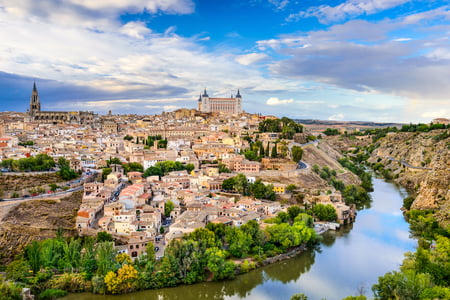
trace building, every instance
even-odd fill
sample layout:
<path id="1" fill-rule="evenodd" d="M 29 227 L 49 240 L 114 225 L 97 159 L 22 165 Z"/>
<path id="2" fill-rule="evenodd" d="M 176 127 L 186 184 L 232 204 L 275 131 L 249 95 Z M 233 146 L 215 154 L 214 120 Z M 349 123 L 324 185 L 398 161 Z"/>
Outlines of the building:
<path id="1" fill-rule="evenodd" d="M 36 83 L 34 83 L 32 93 L 30 99 L 30 106 L 28 112 L 28 117 L 31 122 L 47 123 L 54 124 L 71 124 L 88 125 L 92 125 L 96 116 L 92 111 L 74 111 L 70 112 L 60 111 L 41 111 L 41 105 L 40 100 L 36 86 Z"/>
<path id="2" fill-rule="evenodd" d="M 207 93 L 205 89 L 202 95 L 201 93 L 198 102 L 198 110 L 202 112 L 218 113 L 233 114 L 238 114 L 242 113 L 242 98 L 238 89 L 237 93 L 235 97 L 225 98 L 210 98 Z"/>

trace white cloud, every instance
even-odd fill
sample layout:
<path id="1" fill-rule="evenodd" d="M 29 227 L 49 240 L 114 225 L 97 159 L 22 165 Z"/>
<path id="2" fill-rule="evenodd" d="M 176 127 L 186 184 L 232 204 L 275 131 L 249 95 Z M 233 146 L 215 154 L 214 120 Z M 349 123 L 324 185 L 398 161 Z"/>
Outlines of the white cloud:
<path id="1" fill-rule="evenodd" d="M 266 54 L 262 53 L 248 53 L 250 54 L 241 55 L 237 57 L 236 56 L 236 61 L 243 65 L 248 65 L 253 64 L 262 60 L 268 57 Z"/>
<path id="2" fill-rule="evenodd" d="M 441 110 L 433 111 L 428 111 L 421 114 L 421 117 L 426 118 L 434 119 L 435 118 L 446 118 L 450 117 L 450 111 L 446 109 L 439 109 Z"/>
<path id="3" fill-rule="evenodd" d="M 356 17 L 364 14 L 369 15 L 401 5 L 412 0 L 347 0 L 347 1 L 336 6 L 332 7 L 328 5 L 322 5 L 308 8 L 307 10 L 294 14 L 292 14 L 286 19 L 291 21 L 303 18 L 314 17 L 318 18 L 319 22 L 324 23 L 336 22 L 341 21 L 347 18 Z"/>
<path id="4" fill-rule="evenodd" d="M 292 103 L 295 101 L 292 99 L 280 100 L 279 98 L 275 97 L 270 97 L 266 102 L 266 104 L 271 106 L 282 105 Z"/>
<path id="5" fill-rule="evenodd" d="M 275 9 L 281 10 L 285 8 L 289 3 L 291 1 L 287 0 L 267 0 L 270 1 L 268 2 L 272 4 L 277 8 Z"/>
<path id="6" fill-rule="evenodd" d="M 394 39 L 391 41 L 398 42 L 403 42 L 410 41 L 413 39 L 409 38 L 396 38 L 398 39 Z"/>
<path id="7" fill-rule="evenodd" d="M 333 115 L 332 115 L 328 117 L 328 120 L 338 120 L 336 121 L 342 120 L 344 119 L 344 115 L 341 113 Z"/>
<path id="8" fill-rule="evenodd" d="M 121 27 L 120 32 L 129 36 L 132 37 L 139 39 L 143 39 L 147 34 L 151 33 L 150 29 L 146 27 L 145 23 L 141 22 L 129 22 L 127 23 Z"/>

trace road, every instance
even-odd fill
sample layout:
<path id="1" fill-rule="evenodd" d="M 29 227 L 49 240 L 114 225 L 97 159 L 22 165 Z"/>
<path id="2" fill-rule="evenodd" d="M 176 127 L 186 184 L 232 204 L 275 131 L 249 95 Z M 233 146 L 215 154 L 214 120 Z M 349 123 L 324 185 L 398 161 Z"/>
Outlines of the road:
<path id="1" fill-rule="evenodd" d="M 415 169 L 432 170 L 431 168 L 425 167 L 413 166 L 406 162 L 407 161 L 402 160 L 398 160 L 394 158 L 387 156 L 388 159 L 392 161 L 400 162 L 402 164 L 406 167 Z"/>

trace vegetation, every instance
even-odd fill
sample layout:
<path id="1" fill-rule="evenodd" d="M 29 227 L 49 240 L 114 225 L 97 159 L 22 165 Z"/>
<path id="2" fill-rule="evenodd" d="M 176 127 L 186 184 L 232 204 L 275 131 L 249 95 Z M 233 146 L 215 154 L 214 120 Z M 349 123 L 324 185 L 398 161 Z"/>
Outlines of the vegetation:
<path id="1" fill-rule="evenodd" d="M 19 160 L 9 159 L 1 160 L 0 165 L 1 167 L 12 171 L 26 172 L 31 171 L 47 171 L 55 167 L 55 163 L 54 159 L 46 154 L 37 154 L 39 155 L 18 159 Z"/>
<path id="2" fill-rule="evenodd" d="M 291 152 L 292 150 L 292 157 L 293 161 L 297 163 L 302 159 L 303 153 L 303 149 L 299 146 L 293 146 Z"/>
<path id="3" fill-rule="evenodd" d="M 337 218 L 337 216 L 335 208 L 330 204 L 325 205 L 318 203 L 320 204 L 316 204 L 313 208 L 313 212 L 316 217 L 320 220 L 325 221 L 335 221 Z"/>
<path id="4" fill-rule="evenodd" d="M 419 238 L 418 248 L 415 253 L 407 253 L 402 265 L 399 271 L 390 272 L 379 278 L 377 284 L 373 285 L 372 289 L 377 299 L 450 299 L 450 231 L 439 227 L 437 222 L 433 216 L 433 211 L 429 210 L 425 211 L 411 210 L 406 214 L 410 223 L 410 227 L 413 235 Z M 405 201 L 409 204 L 410 200 Z"/>
<path id="5" fill-rule="evenodd" d="M 156 165 L 147 169 L 146 169 L 143 176 L 145 177 L 157 175 L 162 176 L 170 172 L 175 171 L 188 170 L 186 171 L 190 172 L 194 169 L 194 165 L 192 164 L 187 164 L 185 165 L 180 162 L 169 161 L 165 161 L 163 162 L 159 162 L 155 164 Z"/>
<path id="6" fill-rule="evenodd" d="M 79 174 L 72 169 L 70 167 L 70 162 L 66 159 L 64 157 L 60 157 L 58 160 L 58 165 L 60 170 L 56 173 L 64 180 L 70 180 L 79 177 Z"/>
<path id="7" fill-rule="evenodd" d="M 259 132 L 274 132 L 281 133 L 279 138 L 288 139 L 292 139 L 295 133 L 299 133 L 303 132 L 303 126 L 297 123 L 293 120 L 286 117 L 279 119 L 267 119 L 259 123 Z"/>
<path id="8" fill-rule="evenodd" d="M 61 234 L 56 238 L 40 241 L 35 241 L 26 247 L 25 253 L 7 266 L 6 277 L 31 288 L 33 293 L 44 299 L 51 299 L 67 292 L 91 291 L 97 293 L 120 294 L 144 289 L 174 286 L 180 284 L 190 284 L 203 281 L 209 278 L 220 280 L 234 277 L 237 271 L 246 272 L 256 266 L 252 260 L 259 261 L 267 257 L 282 253 L 293 247 L 297 247 L 302 244 L 309 244 L 315 241 L 315 231 L 297 215 L 292 223 L 281 223 L 272 225 L 262 230 L 256 221 L 250 221 L 240 227 L 227 227 L 222 224 L 209 223 L 206 228 L 200 228 L 178 240 L 173 241 L 166 247 L 164 259 L 155 260 L 154 244 L 148 243 L 146 252 L 133 261 L 127 254 L 117 254 L 112 242 L 105 240 L 106 234 L 99 234 L 97 240 L 90 237 L 64 239 Z M 16 285 L 1 281 L 0 286 L 3 295 L 15 295 L 17 289 Z M 236 264 L 235 259 L 246 258 L 240 266 Z"/>
<path id="9" fill-rule="evenodd" d="M 276 198 L 275 192 L 273 190 L 273 184 L 266 185 L 262 183 L 261 179 L 256 180 L 254 183 L 249 183 L 245 175 L 241 173 L 233 177 L 227 179 L 223 181 L 222 186 L 223 189 L 229 191 L 235 191 L 243 195 L 248 196 L 253 196 L 258 199 L 266 199 L 274 201 Z"/>
<path id="10" fill-rule="evenodd" d="M 328 136 L 333 136 L 341 134 L 339 133 L 341 132 L 337 129 L 328 128 L 324 131 L 323 132 L 324 134 Z"/>

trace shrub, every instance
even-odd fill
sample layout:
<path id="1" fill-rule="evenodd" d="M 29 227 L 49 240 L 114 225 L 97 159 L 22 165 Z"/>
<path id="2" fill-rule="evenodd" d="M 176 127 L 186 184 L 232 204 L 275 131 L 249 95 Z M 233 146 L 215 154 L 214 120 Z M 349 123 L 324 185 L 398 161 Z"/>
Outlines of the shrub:
<path id="1" fill-rule="evenodd" d="M 63 290 L 55 289 L 47 289 L 39 295 L 39 299 L 50 300 L 54 300 L 60 298 L 61 298 L 67 295 L 67 292 Z"/>

